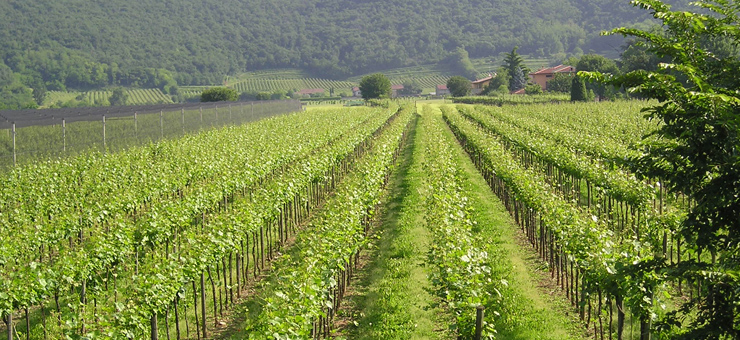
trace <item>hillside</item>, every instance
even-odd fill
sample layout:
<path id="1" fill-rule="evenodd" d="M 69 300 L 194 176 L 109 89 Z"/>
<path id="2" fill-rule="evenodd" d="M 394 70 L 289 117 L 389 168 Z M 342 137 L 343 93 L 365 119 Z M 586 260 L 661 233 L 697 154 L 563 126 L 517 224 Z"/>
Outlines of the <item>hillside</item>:
<path id="1" fill-rule="evenodd" d="M 627 1 L 545 0 L 497 0 L 489 1 L 467 0 L 452 2 L 379 0 L 371 1 L 343 0 L 250 0 L 162 1 L 146 0 L 112 1 L 51 0 L 27 1 L 12 0 L 0 2 L 0 58 L 16 72 L 32 69 L 39 72 L 46 82 L 59 82 L 68 86 L 94 86 L 100 83 L 115 83 L 113 73 L 122 72 L 125 79 L 129 70 L 145 67 L 166 69 L 173 72 L 179 84 L 203 84 L 217 82 L 221 75 L 268 68 L 300 68 L 318 77 L 340 78 L 384 69 L 437 62 L 458 47 L 464 47 L 472 58 L 496 55 L 519 44 L 521 53 L 547 56 L 578 51 L 607 51 L 620 46 L 598 35 L 601 30 L 646 20 L 647 12 L 631 7 Z M 64 69 L 67 63 L 75 66 L 64 74 L 87 70 L 91 79 L 70 79 L 45 73 L 56 68 Z"/>

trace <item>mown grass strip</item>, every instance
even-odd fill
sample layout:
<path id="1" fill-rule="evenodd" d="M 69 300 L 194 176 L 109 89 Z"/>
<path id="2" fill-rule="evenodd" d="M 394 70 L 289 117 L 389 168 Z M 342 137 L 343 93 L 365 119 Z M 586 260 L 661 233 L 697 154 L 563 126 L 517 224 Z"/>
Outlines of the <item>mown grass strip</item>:
<path id="1" fill-rule="evenodd" d="M 365 278 L 360 279 L 354 312 L 356 327 L 350 330 L 348 338 L 355 339 L 448 339 L 452 336 L 447 331 L 447 321 L 451 318 L 439 305 L 438 300 L 430 292 L 432 286 L 429 280 L 430 268 L 424 264 L 432 241 L 428 231 L 424 224 L 424 214 L 420 190 L 426 174 L 423 168 L 425 154 L 420 152 L 429 141 L 426 137 L 423 125 L 416 124 L 409 145 L 402 154 L 403 160 L 394 175 L 389 185 L 389 195 L 385 202 L 377 229 L 378 244 L 373 258 L 364 271 Z"/>

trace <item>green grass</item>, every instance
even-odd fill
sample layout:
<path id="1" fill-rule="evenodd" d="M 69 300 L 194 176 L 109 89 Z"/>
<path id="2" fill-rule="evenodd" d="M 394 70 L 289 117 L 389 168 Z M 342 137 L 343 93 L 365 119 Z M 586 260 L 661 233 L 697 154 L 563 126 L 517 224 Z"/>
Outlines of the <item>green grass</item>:
<path id="1" fill-rule="evenodd" d="M 425 176 L 423 167 L 424 153 L 416 150 L 423 150 L 423 127 L 417 124 L 408 145 L 404 150 L 400 166 L 396 169 L 389 185 L 390 194 L 385 203 L 376 235 L 378 242 L 372 255 L 373 259 L 362 273 L 358 288 L 359 294 L 354 297 L 356 325 L 350 332 L 350 339 L 450 339 L 447 329 L 448 321 L 451 317 L 445 313 L 431 293 L 432 286 L 428 279 L 429 269 L 423 265 L 431 242 L 429 232 L 425 226 L 421 203 L 422 199 L 419 191 Z"/>

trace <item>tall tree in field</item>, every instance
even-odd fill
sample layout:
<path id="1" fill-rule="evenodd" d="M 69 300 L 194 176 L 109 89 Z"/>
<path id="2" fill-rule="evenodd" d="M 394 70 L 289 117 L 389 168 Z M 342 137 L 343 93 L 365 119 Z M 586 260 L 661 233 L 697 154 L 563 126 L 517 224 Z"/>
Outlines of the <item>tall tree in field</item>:
<path id="1" fill-rule="evenodd" d="M 527 84 L 527 79 L 522 69 L 523 68 L 517 67 L 519 68 L 516 68 L 513 74 L 512 74 L 510 86 L 511 91 L 516 91 L 525 88 Z"/>
<path id="2" fill-rule="evenodd" d="M 514 91 L 518 90 L 524 87 L 524 86 L 517 88 L 519 84 L 515 78 L 515 74 L 518 70 L 525 75 L 529 73 L 529 69 L 525 66 L 523 58 L 517 52 L 519 46 L 512 48 L 512 52 L 506 54 L 503 63 L 503 67 L 507 70 L 510 77 L 509 80 L 509 90 Z M 525 80 L 525 86 L 526 84 L 526 78 Z"/>
<path id="3" fill-rule="evenodd" d="M 700 0 L 695 3 L 701 8 L 697 13 L 672 11 L 669 5 L 657 0 L 633 0 L 634 4 L 651 11 L 654 17 L 663 22 L 664 34 L 657 34 L 636 29 L 618 28 L 611 33 L 643 39 L 650 50 L 669 59 L 655 70 L 635 70 L 617 78 L 597 73 L 588 75 L 593 79 L 625 87 L 630 91 L 660 101 L 646 110 L 648 118 L 662 122 L 653 137 L 643 141 L 642 154 L 634 159 L 636 173 L 641 177 L 660 181 L 670 192 L 687 196 L 692 202 L 687 208 L 689 214 L 678 223 L 666 225 L 667 233 L 681 237 L 684 254 L 693 254 L 676 263 L 659 259 L 655 261 L 644 260 L 633 268 L 633 277 L 645 276 L 646 271 L 652 277 L 664 277 L 675 282 L 691 282 L 694 292 L 681 307 L 669 313 L 653 327 L 667 333 L 674 339 L 740 339 L 740 200 L 740 78 L 736 75 L 740 67 L 740 58 L 737 53 L 724 56 L 705 42 L 723 38 L 735 46 L 740 45 L 740 8 L 736 1 Z"/>
<path id="4" fill-rule="evenodd" d="M 588 101 L 588 94 L 584 79 L 577 76 L 572 78 L 570 93 L 571 95 L 571 101 Z"/>
<path id="5" fill-rule="evenodd" d="M 391 84 L 389 79 L 384 75 L 380 73 L 376 73 L 371 75 L 363 77 L 359 85 L 359 88 L 361 92 L 363 99 L 367 100 L 370 99 L 382 98 L 386 98 L 390 97 L 391 93 Z"/>
<path id="6" fill-rule="evenodd" d="M 236 101 L 239 97 L 237 91 L 233 89 L 224 87 L 215 87 L 203 91 L 201 95 L 201 102 L 207 102 L 230 101 Z"/>
<path id="7" fill-rule="evenodd" d="M 453 97 L 462 97 L 470 94 L 471 90 L 471 82 L 467 78 L 460 76 L 452 76 L 448 81 L 446 85 L 448 89 Z"/>

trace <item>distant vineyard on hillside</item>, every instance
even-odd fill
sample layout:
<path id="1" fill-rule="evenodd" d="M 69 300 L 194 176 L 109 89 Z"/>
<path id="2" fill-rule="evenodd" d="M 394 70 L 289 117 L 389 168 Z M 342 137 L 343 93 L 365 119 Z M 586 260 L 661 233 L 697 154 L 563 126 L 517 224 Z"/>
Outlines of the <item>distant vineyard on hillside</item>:
<path id="1" fill-rule="evenodd" d="M 43 107 L 61 107 L 73 100 L 88 104 L 84 106 L 106 106 L 110 105 L 109 101 L 112 91 L 67 92 L 63 91 L 49 91 L 46 95 Z M 130 89 L 125 91 L 128 95 L 127 105 L 168 104 L 173 103 L 171 97 L 165 94 L 159 89 Z"/>
<path id="2" fill-rule="evenodd" d="M 233 84 L 227 85 L 233 88 L 240 92 L 256 92 L 267 91 L 269 92 L 278 90 L 283 91 L 320 88 L 328 91 L 332 87 L 335 91 L 348 90 L 357 84 L 346 81 L 339 81 L 315 78 L 305 78 L 303 79 L 251 79 L 241 80 Z"/>
<path id="3" fill-rule="evenodd" d="M 407 81 L 414 81 L 418 82 L 421 87 L 425 89 L 434 88 L 438 85 L 447 83 L 447 80 L 451 77 L 438 75 L 436 76 L 432 76 L 420 78 L 411 77 L 405 78 L 396 78 L 391 80 L 392 85 L 401 84 Z"/>

